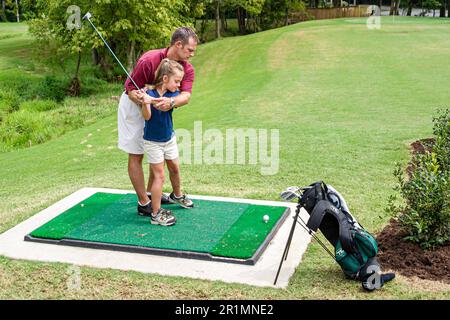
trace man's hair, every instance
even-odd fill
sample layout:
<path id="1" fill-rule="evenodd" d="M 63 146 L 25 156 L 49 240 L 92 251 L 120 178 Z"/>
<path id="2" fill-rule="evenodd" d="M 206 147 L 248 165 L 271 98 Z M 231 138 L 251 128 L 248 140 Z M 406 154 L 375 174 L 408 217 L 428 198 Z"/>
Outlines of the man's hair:
<path id="1" fill-rule="evenodd" d="M 187 44 L 188 43 L 190 38 L 191 38 L 198 43 L 199 41 L 198 37 L 193 29 L 189 27 L 180 27 L 176 29 L 172 35 L 170 45 L 173 46 L 176 42 L 181 41 L 183 46 Z"/>

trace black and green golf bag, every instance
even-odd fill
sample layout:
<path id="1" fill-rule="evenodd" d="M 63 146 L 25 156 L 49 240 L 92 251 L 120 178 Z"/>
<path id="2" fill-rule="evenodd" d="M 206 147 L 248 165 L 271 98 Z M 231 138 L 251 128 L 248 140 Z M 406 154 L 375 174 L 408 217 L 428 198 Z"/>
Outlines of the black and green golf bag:
<path id="1" fill-rule="evenodd" d="M 374 269 L 379 269 L 379 264 L 376 258 L 378 251 L 377 240 L 359 224 L 351 214 L 343 197 L 331 186 L 321 182 L 312 183 L 305 191 L 301 197 L 300 203 L 310 215 L 306 225 L 311 230 L 315 232 L 319 229 L 324 236 L 333 246 L 335 250 L 335 259 L 347 277 L 355 280 L 366 281 L 369 276 L 373 273 Z"/>

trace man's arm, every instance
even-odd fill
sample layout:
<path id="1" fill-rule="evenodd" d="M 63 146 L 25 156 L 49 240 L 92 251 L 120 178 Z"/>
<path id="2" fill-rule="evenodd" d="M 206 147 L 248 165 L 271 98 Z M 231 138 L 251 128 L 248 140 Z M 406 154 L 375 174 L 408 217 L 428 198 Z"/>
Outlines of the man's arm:
<path id="1" fill-rule="evenodd" d="M 128 96 L 135 104 L 139 105 L 143 102 L 143 98 L 144 96 L 142 91 L 140 90 L 130 90 L 132 91 L 128 91 Z"/>
<path id="2" fill-rule="evenodd" d="M 185 91 L 174 97 L 173 96 L 174 104 L 174 108 L 178 108 L 189 103 L 189 102 L 191 95 L 189 92 Z M 155 101 L 160 101 L 154 106 L 158 109 L 163 111 L 167 111 L 171 109 L 171 98 L 164 97 L 162 98 L 155 98 Z"/>

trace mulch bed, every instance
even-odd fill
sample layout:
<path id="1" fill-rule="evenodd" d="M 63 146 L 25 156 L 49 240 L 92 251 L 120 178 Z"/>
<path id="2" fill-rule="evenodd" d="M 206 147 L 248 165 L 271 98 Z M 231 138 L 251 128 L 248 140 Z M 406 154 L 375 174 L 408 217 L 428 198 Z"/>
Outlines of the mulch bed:
<path id="1" fill-rule="evenodd" d="M 398 222 L 392 219 L 388 225 L 377 235 L 377 239 L 379 247 L 379 254 L 378 259 L 383 269 L 396 271 L 405 276 L 411 277 L 415 276 L 422 279 L 441 281 L 450 284 L 450 242 L 445 246 L 440 247 L 433 250 L 422 250 L 418 244 L 408 241 L 402 240 L 406 236 L 406 232 L 402 230 Z"/>
<path id="2" fill-rule="evenodd" d="M 396 271 L 405 276 L 415 276 L 422 279 L 441 281 L 450 284 L 450 243 L 444 246 L 431 250 L 422 250 L 418 244 L 403 239 L 408 235 L 393 218 L 388 225 L 377 235 L 377 239 L 379 247 L 379 261 L 383 269 L 388 269 Z M 434 143 L 434 139 L 430 138 L 416 141 L 411 144 L 411 153 L 423 153 L 427 150 L 430 150 L 430 146 Z M 415 168 L 410 163 L 406 171 L 410 173 Z"/>

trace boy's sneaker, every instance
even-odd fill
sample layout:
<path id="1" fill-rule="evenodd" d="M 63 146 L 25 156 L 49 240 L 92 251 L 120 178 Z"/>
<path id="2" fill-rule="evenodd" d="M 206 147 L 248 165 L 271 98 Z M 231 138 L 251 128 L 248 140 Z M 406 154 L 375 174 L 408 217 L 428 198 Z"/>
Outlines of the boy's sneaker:
<path id="1" fill-rule="evenodd" d="M 193 202 L 184 194 L 180 197 L 176 197 L 174 193 L 172 191 L 169 196 L 169 200 L 171 203 L 175 203 L 178 204 L 184 208 L 193 208 L 194 206 Z"/>
<path id="2" fill-rule="evenodd" d="M 177 219 L 173 216 L 171 211 L 166 209 L 160 208 L 156 214 L 156 215 L 151 214 L 151 218 L 150 220 L 151 224 L 156 225 L 167 226 L 171 226 L 175 224 Z"/>
<path id="3" fill-rule="evenodd" d="M 151 200 L 148 204 L 143 206 L 138 203 L 137 212 L 138 210 L 138 215 L 143 216 L 150 217 L 152 213 L 152 211 Z"/>

